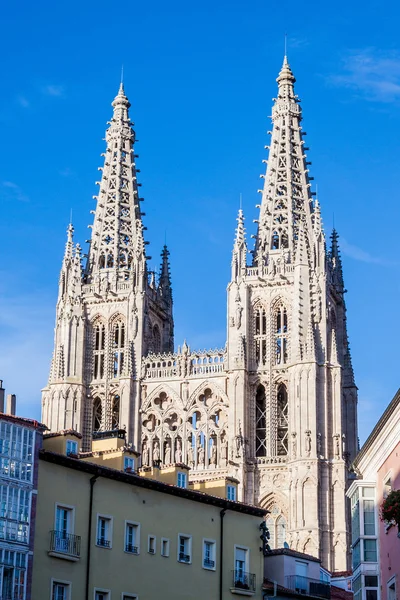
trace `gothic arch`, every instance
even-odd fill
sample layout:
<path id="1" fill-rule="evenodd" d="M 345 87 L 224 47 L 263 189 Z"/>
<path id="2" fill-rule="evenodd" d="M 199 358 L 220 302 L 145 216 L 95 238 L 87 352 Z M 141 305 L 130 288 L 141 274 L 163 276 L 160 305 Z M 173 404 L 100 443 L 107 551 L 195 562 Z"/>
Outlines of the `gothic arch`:
<path id="1" fill-rule="evenodd" d="M 109 327 L 112 328 L 116 322 L 120 321 L 121 322 L 124 324 L 126 323 L 126 319 L 124 315 L 119 311 L 117 311 L 110 316 L 108 320 L 109 324 Z"/>
<path id="2" fill-rule="evenodd" d="M 220 398 L 223 405 L 227 407 L 229 406 L 229 401 L 227 396 L 220 386 L 217 384 L 208 380 L 204 380 L 198 385 L 192 393 L 189 398 L 186 406 L 186 410 L 189 410 L 193 403 L 204 390 L 209 389 L 214 392 L 218 394 Z"/>
<path id="3" fill-rule="evenodd" d="M 179 394 L 175 391 L 167 384 L 162 383 L 152 390 L 152 391 L 147 397 L 142 407 L 142 413 L 146 412 L 151 404 L 153 403 L 154 399 L 158 397 L 163 392 L 167 394 L 172 400 L 174 405 L 178 406 L 183 409 L 184 408 L 183 401 Z"/>

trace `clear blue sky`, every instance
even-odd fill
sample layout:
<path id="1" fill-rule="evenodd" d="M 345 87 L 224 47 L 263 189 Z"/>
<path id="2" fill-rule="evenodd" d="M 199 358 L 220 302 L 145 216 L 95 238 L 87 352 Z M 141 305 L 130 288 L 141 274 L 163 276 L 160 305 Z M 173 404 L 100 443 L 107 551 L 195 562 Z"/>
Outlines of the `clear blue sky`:
<path id="1" fill-rule="evenodd" d="M 124 63 L 125 88 L 132 104 L 131 115 L 136 123 L 141 174 L 152 265 L 158 264 L 165 233 L 171 252 L 177 345 L 186 337 L 192 347 L 221 346 L 225 343 L 226 287 L 230 274 L 230 258 L 240 192 L 249 233 L 253 233 L 262 164 L 276 77 L 282 62 L 284 33 L 288 32 L 288 51 L 303 109 L 309 154 L 328 236 L 334 219 L 341 238 L 347 296 L 349 332 L 359 393 L 360 436 L 362 442 L 400 385 L 398 341 L 400 337 L 398 225 L 399 221 L 400 53 L 398 29 L 400 6 L 394 1 L 281 2 L 220 0 L 189 3 L 183 0 L 118 3 L 71 0 L 67 2 L 6 3 L 2 8 L 0 102 L 1 145 L 0 150 L 1 253 L 0 274 L 0 375 L 9 391 L 18 394 L 20 415 L 40 417 L 40 389 L 46 384 L 51 356 L 58 275 L 65 243 L 65 232 L 72 208 L 77 240 L 82 243 L 89 237 L 98 167 L 102 165 L 103 136 Z"/>

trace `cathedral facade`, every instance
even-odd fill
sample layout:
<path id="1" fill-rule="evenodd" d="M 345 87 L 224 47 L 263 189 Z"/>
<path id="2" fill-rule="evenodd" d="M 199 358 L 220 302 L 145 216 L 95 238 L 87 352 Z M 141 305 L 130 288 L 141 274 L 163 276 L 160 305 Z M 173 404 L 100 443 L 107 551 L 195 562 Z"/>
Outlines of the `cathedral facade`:
<path id="1" fill-rule="evenodd" d="M 159 460 L 162 465 L 182 462 L 190 466 L 191 482 L 229 476 L 239 480 L 239 499 L 269 509 L 268 523 L 273 548 L 288 543 L 291 548 L 321 557 L 324 566 L 332 571 L 347 569 L 349 556 L 349 519 L 346 495 L 349 465 L 357 450 L 357 395 L 347 335 L 343 275 L 336 230 L 327 249 L 318 201 L 312 196 L 299 100 L 294 91 L 295 79 L 286 58 L 277 80 L 279 93 L 273 104 L 271 140 L 264 179 L 251 264 L 246 261 L 248 252 L 243 213 L 239 210 L 227 296 L 227 344 L 222 350 L 194 351 L 186 343 L 174 350 L 172 299 L 168 249 L 163 247 L 158 277 L 148 271 L 134 147 L 135 135 L 128 113 L 130 105 L 122 85 L 113 103 L 114 114 L 106 134 L 106 148 L 89 249 L 83 268 L 80 246 L 73 243 L 73 229 L 70 225 L 60 277 L 56 313 L 55 344 L 49 381 L 43 392 L 42 419 L 52 431 L 74 428 L 83 434 L 83 449 L 89 449 L 92 431 L 124 428 L 129 441 L 141 452 L 143 466 Z"/>

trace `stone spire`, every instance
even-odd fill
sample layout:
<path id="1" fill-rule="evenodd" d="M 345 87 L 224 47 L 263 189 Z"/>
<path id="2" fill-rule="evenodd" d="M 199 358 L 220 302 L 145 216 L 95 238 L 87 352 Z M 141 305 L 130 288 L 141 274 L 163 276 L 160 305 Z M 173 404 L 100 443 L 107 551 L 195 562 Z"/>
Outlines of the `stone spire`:
<path id="1" fill-rule="evenodd" d="M 344 285 L 342 263 L 338 242 L 339 236 L 335 228 L 334 228 L 331 235 L 331 246 L 329 254 L 330 264 L 331 271 L 332 283 L 338 293 L 344 294 Z"/>
<path id="2" fill-rule="evenodd" d="M 239 279 L 244 275 L 246 268 L 246 262 L 247 248 L 245 232 L 244 221 L 245 220 L 242 209 L 239 209 L 237 221 L 238 225 L 236 231 L 232 257 L 232 281 Z"/>
<path id="3" fill-rule="evenodd" d="M 161 256 L 162 260 L 161 264 L 159 281 L 158 286 L 158 290 L 162 298 L 168 302 L 172 302 L 172 293 L 171 280 L 169 258 L 170 253 L 169 252 L 166 244 L 165 244 L 162 251 Z"/>
<path id="4" fill-rule="evenodd" d="M 122 82 L 113 103 L 113 115 L 106 133 L 107 148 L 104 154 L 104 166 L 98 170 L 102 171 L 99 193 L 95 198 L 97 202 L 92 229 L 92 233 L 85 274 L 88 282 L 96 280 L 96 276 L 103 277 L 106 272 L 112 280 L 133 280 L 137 263 L 141 262 L 144 271 L 145 256 L 140 206 L 137 178 L 134 149 L 135 135 L 129 115 L 130 104 L 125 94 Z"/>
<path id="5" fill-rule="evenodd" d="M 268 265 L 270 255 L 284 255 L 285 263 L 293 263 L 298 240 L 300 223 L 303 223 L 305 242 L 307 253 L 310 246 L 312 225 L 312 205 L 309 179 L 304 144 L 301 124 L 302 116 L 298 97 L 294 92 L 295 79 L 285 55 L 282 68 L 277 79 L 278 85 L 278 94 L 272 110 L 272 120 L 273 124 L 271 142 L 269 149 L 266 174 L 261 176 L 265 181 L 262 196 L 255 247 L 253 254 L 253 265 Z"/>

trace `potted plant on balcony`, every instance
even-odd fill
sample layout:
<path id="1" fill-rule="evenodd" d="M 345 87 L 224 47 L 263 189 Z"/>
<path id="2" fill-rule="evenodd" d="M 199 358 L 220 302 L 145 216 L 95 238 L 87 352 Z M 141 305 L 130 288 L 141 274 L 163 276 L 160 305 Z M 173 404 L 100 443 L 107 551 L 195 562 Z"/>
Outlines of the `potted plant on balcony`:
<path id="1" fill-rule="evenodd" d="M 394 522 L 397 526 L 399 531 L 398 535 L 400 538 L 400 490 L 392 490 L 384 500 L 381 506 L 381 519 L 389 523 Z"/>

